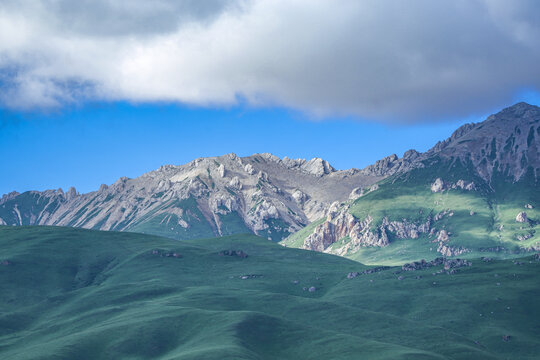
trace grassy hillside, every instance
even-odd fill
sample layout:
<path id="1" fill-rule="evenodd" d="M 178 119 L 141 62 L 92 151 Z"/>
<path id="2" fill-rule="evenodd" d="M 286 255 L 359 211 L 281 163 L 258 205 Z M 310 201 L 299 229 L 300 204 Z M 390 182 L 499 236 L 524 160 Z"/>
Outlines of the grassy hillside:
<path id="1" fill-rule="evenodd" d="M 519 266 L 508 260 L 487 262 L 473 259 L 473 265 L 451 275 L 439 272 L 441 266 L 424 270 L 397 273 L 401 268 L 389 268 L 347 280 L 347 272 L 368 270 L 364 265 L 339 257 L 283 247 L 250 235 L 184 242 L 137 234 L 48 227 L 0 227 L 0 358 L 11 359 L 375 359 L 534 359 L 540 351 L 540 315 L 539 262 L 528 256 Z M 219 255 L 222 250 L 243 250 L 249 257 Z M 302 289 L 316 287 L 314 292 Z"/>
<path id="2" fill-rule="evenodd" d="M 457 248 L 464 248 L 469 251 L 459 257 L 472 258 L 486 255 L 501 258 L 509 258 L 523 255 L 524 251 L 533 247 L 540 247 L 539 235 L 540 231 L 540 186 L 530 174 L 518 182 L 513 182 L 499 174 L 495 174 L 492 181 L 488 183 L 477 177 L 470 166 L 459 162 L 445 162 L 432 159 L 425 167 L 392 177 L 381 182 L 378 189 L 363 196 L 350 205 L 349 211 L 355 218 L 362 220 L 369 216 L 373 218 L 373 229 L 382 223 L 384 217 L 391 221 L 406 221 L 410 223 L 422 224 L 435 215 L 446 212 L 444 216 L 431 224 L 435 231 L 445 230 L 451 235 L 447 245 Z M 390 245 L 386 247 L 364 247 L 354 251 L 349 251 L 346 256 L 367 264 L 381 264 L 394 265 L 423 258 L 432 259 L 442 255 L 437 252 L 436 236 L 423 233 L 416 239 L 399 239 L 392 232 L 388 232 Z M 449 189 L 442 192 L 432 192 L 430 186 L 438 178 L 442 178 L 448 185 L 463 180 L 474 182 L 476 190 Z M 283 243 L 291 247 L 302 247 L 305 238 L 313 232 L 321 220 L 290 236 Z M 330 246 L 327 252 L 336 252 L 349 242 L 350 238 L 344 238 Z M 516 223 L 516 215 L 522 211 L 526 212 L 530 221 L 526 223 Z M 533 209 L 524 208 L 528 203 Z"/>

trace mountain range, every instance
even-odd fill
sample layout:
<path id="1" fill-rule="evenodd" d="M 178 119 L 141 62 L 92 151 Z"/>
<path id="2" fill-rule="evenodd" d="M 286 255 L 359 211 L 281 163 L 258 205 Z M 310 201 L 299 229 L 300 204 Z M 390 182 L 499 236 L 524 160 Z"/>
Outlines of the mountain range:
<path id="1" fill-rule="evenodd" d="M 145 233 L 183 240 L 243 233 L 252 233 L 288 246 L 326 252 L 349 257 L 366 262 L 402 262 L 423 256 L 430 259 L 439 256 L 475 256 L 482 251 L 505 256 L 540 248 L 538 237 L 540 218 L 537 208 L 540 204 L 540 108 L 524 103 L 518 103 L 478 123 L 464 125 L 425 153 L 409 150 L 400 157 L 391 155 L 363 169 L 335 170 L 326 160 L 315 158 L 310 160 L 282 158 L 266 153 L 243 157 L 232 154 L 216 157 L 200 158 L 181 166 L 167 165 L 133 179 L 122 177 L 110 186 L 103 185 L 96 191 L 80 195 L 74 188 L 6 194 L 0 200 L 0 225 L 49 225 Z"/>

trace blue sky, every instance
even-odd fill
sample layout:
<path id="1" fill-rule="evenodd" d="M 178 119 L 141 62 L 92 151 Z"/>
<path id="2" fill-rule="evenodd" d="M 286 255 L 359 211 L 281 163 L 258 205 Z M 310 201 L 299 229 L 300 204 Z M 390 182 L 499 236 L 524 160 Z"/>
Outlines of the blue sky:
<path id="1" fill-rule="evenodd" d="M 81 192 L 96 190 L 101 183 L 109 184 L 122 176 L 134 177 L 165 164 L 183 164 L 197 157 L 221 155 L 235 151 L 240 157 L 266 151 L 282 157 L 325 158 L 338 169 L 361 168 L 383 157 L 413 148 L 424 151 L 450 135 L 461 123 L 481 121 L 488 115 L 522 100 L 539 105 L 540 73 L 540 2 L 527 0 L 505 1 L 470 0 L 465 2 L 420 0 L 406 2 L 357 0 L 162 0 L 158 2 L 97 0 L 88 1 L 2 0 L 0 8 L 0 193 L 74 186 Z"/>
<path id="2" fill-rule="evenodd" d="M 65 190 L 74 185 L 80 193 L 96 190 L 101 183 L 109 184 L 122 176 L 135 177 L 166 164 L 182 164 L 199 157 L 222 155 L 231 152 L 244 156 L 260 152 L 270 152 L 281 157 L 307 158 L 322 157 L 339 169 L 362 168 L 385 156 L 395 153 L 399 155 L 411 148 L 424 151 L 450 135 L 459 126 L 466 122 L 479 121 L 484 117 L 472 117 L 443 122 L 391 124 L 355 119 L 334 118 L 316 119 L 297 112 L 280 109 L 254 109 L 250 108 L 210 109 L 158 104 L 135 105 L 123 102 L 86 105 L 54 112 L 17 112 L 3 109 L 0 130 L 0 152 L 3 174 L 0 178 L 0 192 L 53 189 L 61 187 Z M 532 93 L 522 93 L 518 99 L 539 104 L 539 97 Z"/>

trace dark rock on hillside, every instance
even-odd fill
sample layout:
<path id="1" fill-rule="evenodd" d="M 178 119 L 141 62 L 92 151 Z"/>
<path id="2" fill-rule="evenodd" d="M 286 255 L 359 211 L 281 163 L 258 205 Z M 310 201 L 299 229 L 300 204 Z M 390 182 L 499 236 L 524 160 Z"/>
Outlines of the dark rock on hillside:
<path id="1" fill-rule="evenodd" d="M 151 251 L 151 252 L 152 255 L 156 255 L 161 257 L 165 257 L 182 258 L 182 256 L 180 253 L 176 252 L 172 252 L 161 250 L 155 249 Z"/>
<path id="2" fill-rule="evenodd" d="M 364 275 L 371 274 L 390 269 L 390 267 L 386 266 L 378 266 L 380 267 L 376 267 L 364 270 L 360 272 L 350 272 L 347 274 L 347 278 L 350 279 L 354 278 L 360 275 Z"/>
<path id="3" fill-rule="evenodd" d="M 219 256 L 229 256 L 243 258 L 247 258 L 248 256 L 248 254 L 241 250 L 223 250 L 218 253 Z"/>
<path id="4" fill-rule="evenodd" d="M 427 261 L 423 259 L 417 262 L 407 263 L 402 266 L 402 271 L 410 271 L 421 270 L 426 269 L 431 267 L 443 265 L 444 270 L 456 269 L 463 267 L 472 266 L 472 263 L 466 260 L 462 259 L 449 259 L 440 257 L 431 261 Z"/>

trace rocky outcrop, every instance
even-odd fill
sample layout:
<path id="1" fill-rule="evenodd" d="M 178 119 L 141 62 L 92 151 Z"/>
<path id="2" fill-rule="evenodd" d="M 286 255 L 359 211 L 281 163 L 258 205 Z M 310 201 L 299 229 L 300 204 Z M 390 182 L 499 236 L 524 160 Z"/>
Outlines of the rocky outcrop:
<path id="1" fill-rule="evenodd" d="M 300 167 L 308 173 L 319 177 L 336 171 L 328 162 L 320 158 L 315 158 L 310 160 Z"/>
<path id="2" fill-rule="evenodd" d="M 267 224 L 266 220 L 271 219 L 275 219 L 279 218 L 279 212 L 276 206 L 274 206 L 271 202 L 266 200 L 262 200 L 262 202 L 257 205 L 248 212 L 246 217 L 248 222 L 255 233 L 258 233 L 263 230 L 268 229 L 269 225 Z"/>
<path id="3" fill-rule="evenodd" d="M 435 193 L 441 192 L 445 190 L 446 188 L 446 186 L 444 182 L 441 178 L 437 178 L 433 184 L 431 186 L 431 191 Z"/>
<path id="4" fill-rule="evenodd" d="M 20 195 L 20 193 L 15 191 L 11 192 L 7 194 L 4 194 L 0 199 L 0 205 L 6 202 L 15 198 Z"/>
<path id="5" fill-rule="evenodd" d="M 218 172 L 221 178 L 225 177 L 225 168 L 224 164 L 220 164 L 218 168 Z"/>
<path id="6" fill-rule="evenodd" d="M 467 248 L 449 246 L 451 233 L 444 229 L 438 230 L 434 227 L 438 221 L 447 216 L 453 216 L 453 210 L 445 210 L 433 216 L 429 215 L 425 222 L 412 222 L 405 219 L 398 221 L 390 221 L 387 216 L 383 218 L 380 225 L 375 226 L 372 216 L 368 216 L 362 220 L 356 218 L 349 211 L 350 205 L 342 206 L 338 203 L 333 203 L 329 208 L 324 222 L 315 227 L 312 233 L 305 238 L 302 248 L 323 252 L 327 252 L 339 255 L 344 255 L 356 252 L 362 247 L 370 246 L 383 247 L 390 245 L 389 234 L 398 239 L 417 239 L 422 234 L 436 235 L 433 242 L 438 244 L 437 251 L 445 256 L 455 256 L 469 251 Z"/>
<path id="7" fill-rule="evenodd" d="M 444 230 L 440 230 L 435 241 L 440 243 L 444 243 L 449 241 L 449 234 L 446 230 L 442 229 Z"/>
<path id="8" fill-rule="evenodd" d="M 437 178 L 432 184 L 430 188 L 433 193 L 444 192 L 442 191 L 453 189 L 458 189 L 465 190 L 469 191 L 476 190 L 476 186 L 475 186 L 474 182 L 469 182 L 461 179 L 454 183 L 448 183 L 441 179 L 442 178 Z"/>
<path id="9" fill-rule="evenodd" d="M 354 188 L 349 195 L 348 199 L 353 201 L 363 196 L 364 195 L 364 191 L 363 188 L 359 187 L 355 188 Z"/>
<path id="10" fill-rule="evenodd" d="M 398 158 L 396 154 L 391 155 L 379 160 L 374 164 L 367 167 L 361 170 L 362 173 L 374 176 L 378 176 L 385 177 L 393 175 L 399 172 L 405 172 L 415 167 L 419 167 L 424 165 L 420 161 L 420 154 L 415 150 L 409 150 L 405 152 L 402 158 Z"/>
<path id="11" fill-rule="evenodd" d="M 339 204 L 335 203 L 330 206 L 326 219 L 324 222 L 316 227 L 312 233 L 304 240 L 303 248 L 318 251 L 326 251 L 332 244 L 336 243 L 345 238 L 348 238 L 346 242 L 331 251 L 333 253 L 343 255 L 350 251 L 354 252 L 359 248 L 365 246 L 372 246 L 383 247 L 390 244 L 388 234 L 391 233 L 396 237 L 400 239 L 417 239 L 420 233 L 429 233 L 432 228 L 432 219 L 430 216 L 424 223 L 416 223 L 410 222 L 405 219 L 401 221 L 391 221 L 385 216 L 380 225 L 374 226 L 372 217 L 368 216 L 362 220 L 355 218 L 349 211 L 349 205 L 339 208 Z M 446 231 L 442 230 L 442 236 L 446 235 Z"/>
<path id="12" fill-rule="evenodd" d="M 350 272 L 347 274 L 347 278 L 350 279 L 355 278 L 360 275 L 364 275 L 371 274 L 383 271 L 388 269 L 391 267 L 385 266 L 378 266 L 380 267 L 376 267 L 364 270 L 360 272 Z"/>
<path id="13" fill-rule="evenodd" d="M 316 227 L 313 233 L 308 236 L 304 241 L 303 248 L 318 251 L 325 251 L 329 246 L 346 237 L 350 239 L 349 243 L 353 246 L 377 246 L 381 247 L 389 244 L 388 237 L 385 229 L 382 225 L 373 231 L 371 226 L 373 219 L 369 216 L 362 221 L 357 220 L 355 217 L 346 211 L 348 209 L 343 209 L 339 211 L 331 211 L 328 215 L 326 221 Z"/>
<path id="14" fill-rule="evenodd" d="M 524 241 L 529 239 L 533 237 L 535 235 L 532 233 L 527 233 L 522 235 L 520 234 L 517 235 L 516 238 L 519 241 Z"/>
<path id="15" fill-rule="evenodd" d="M 241 190 L 243 186 L 241 182 L 240 181 L 238 176 L 235 176 L 230 180 L 229 185 L 232 189 L 239 190 Z"/>
<path id="16" fill-rule="evenodd" d="M 218 253 L 219 256 L 226 256 L 243 258 L 247 258 L 248 256 L 248 254 L 241 250 L 223 250 Z"/>
<path id="17" fill-rule="evenodd" d="M 410 271 L 423 270 L 428 268 L 442 265 L 445 270 L 455 269 L 463 267 L 468 267 L 472 266 L 472 262 L 462 259 L 448 259 L 440 257 L 430 261 L 422 260 L 402 265 L 402 271 Z"/>
<path id="18" fill-rule="evenodd" d="M 456 256 L 460 255 L 464 253 L 470 252 L 470 250 L 461 246 L 455 247 L 443 244 L 444 243 L 439 243 L 437 250 L 437 252 L 441 253 L 444 256 L 449 257 Z"/>
<path id="19" fill-rule="evenodd" d="M 301 204 L 305 203 L 308 199 L 308 196 L 298 189 L 293 192 L 292 197 L 296 203 Z"/>
<path id="20" fill-rule="evenodd" d="M 528 217 L 527 216 L 526 212 L 519 212 L 516 217 L 515 221 L 519 223 L 528 223 L 529 221 Z"/>
<path id="21" fill-rule="evenodd" d="M 253 168 L 252 164 L 246 164 L 244 168 L 245 172 L 249 175 L 253 175 L 255 173 L 255 169 Z"/>

